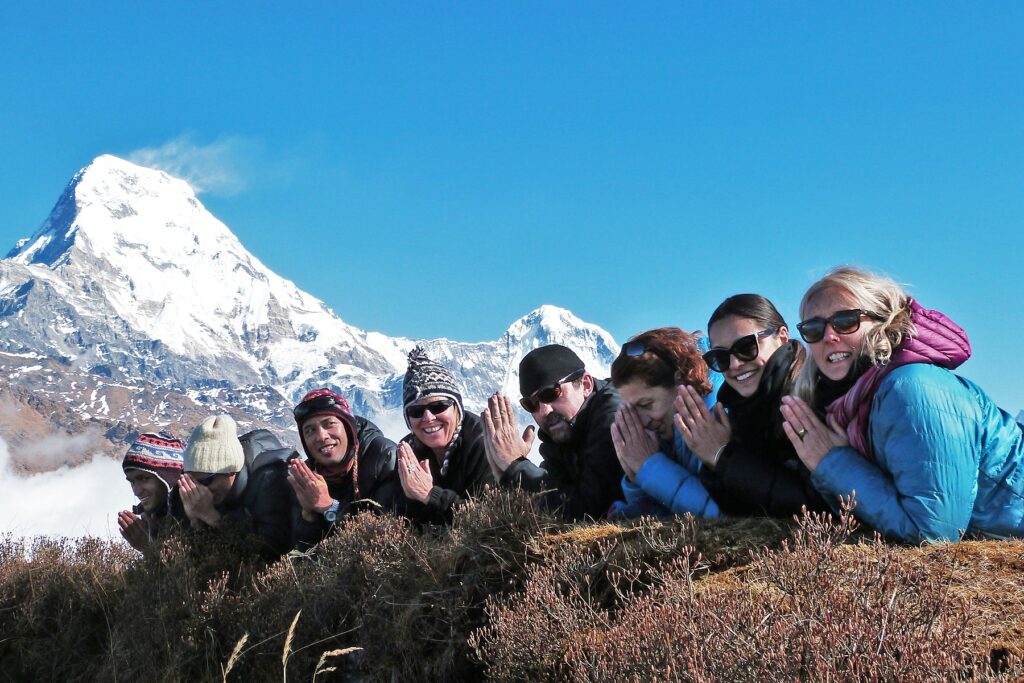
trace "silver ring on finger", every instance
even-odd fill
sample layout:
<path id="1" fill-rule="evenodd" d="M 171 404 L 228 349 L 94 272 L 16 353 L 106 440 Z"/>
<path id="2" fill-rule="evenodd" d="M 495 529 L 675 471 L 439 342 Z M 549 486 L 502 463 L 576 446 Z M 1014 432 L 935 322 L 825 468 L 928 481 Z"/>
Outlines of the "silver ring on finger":
<path id="1" fill-rule="evenodd" d="M 807 430 L 804 428 L 802 428 L 795 433 L 802 442 L 807 434 Z"/>

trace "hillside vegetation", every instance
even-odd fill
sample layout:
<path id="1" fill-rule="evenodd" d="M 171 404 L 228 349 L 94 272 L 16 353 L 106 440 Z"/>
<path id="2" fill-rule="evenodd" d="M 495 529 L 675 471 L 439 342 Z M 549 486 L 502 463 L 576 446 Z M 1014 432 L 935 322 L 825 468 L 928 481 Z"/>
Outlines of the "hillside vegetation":
<path id="1" fill-rule="evenodd" d="M 268 567 L 238 562 L 236 549 L 205 533 L 169 539 L 159 551 L 141 556 L 119 542 L 79 539 L 3 540 L 0 544 L 0 677 L 10 680 L 205 681 L 353 680 L 364 681 L 562 681 L 1014 680 L 1024 674 L 1024 541 L 978 542 L 920 547 L 891 546 L 856 530 L 848 514 L 836 521 L 810 517 L 800 520 L 642 521 L 632 525 L 563 525 L 533 509 L 530 499 L 518 493 L 492 492 L 460 511 L 450 532 L 418 531 L 396 519 L 366 515 L 351 520 L 314 555 L 288 557 Z"/>

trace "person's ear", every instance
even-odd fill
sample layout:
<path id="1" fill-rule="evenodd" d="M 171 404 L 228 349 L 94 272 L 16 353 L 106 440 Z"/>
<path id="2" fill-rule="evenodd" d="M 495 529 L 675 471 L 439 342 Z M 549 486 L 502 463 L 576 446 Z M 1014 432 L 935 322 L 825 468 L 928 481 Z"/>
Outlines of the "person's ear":
<path id="1" fill-rule="evenodd" d="M 589 396 L 593 392 L 595 387 L 595 383 L 592 375 L 588 372 L 583 374 L 582 380 L 582 384 L 584 392 L 584 397 Z"/>
<path id="2" fill-rule="evenodd" d="M 789 339 L 789 334 L 788 330 L 786 326 L 779 327 L 778 334 L 781 342 L 784 344 L 788 343 Z"/>

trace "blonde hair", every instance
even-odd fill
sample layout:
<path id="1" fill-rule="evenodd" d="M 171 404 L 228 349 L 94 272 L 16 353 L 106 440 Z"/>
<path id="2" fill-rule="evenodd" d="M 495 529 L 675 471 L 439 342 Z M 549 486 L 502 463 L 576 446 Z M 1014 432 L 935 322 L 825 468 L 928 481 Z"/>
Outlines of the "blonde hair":
<path id="1" fill-rule="evenodd" d="M 856 303 L 857 307 L 883 317 L 880 323 L 866 334 L 860 353 L 867 356 L 874 365 L 884 365 L 889 362 L 893 352 L 905 338 L 913 336 L 916 331 L 910 316 L 910 297 L 902 286 L 890 278 L 851 266 L 839 266 L 810 286 L 800 302 L 800 319 L 806 319 L 807 310 L 811 300 L 828 289 L 837 289 L 848 293 Z M 819 370 L 810 352 L 794 386 L 795 394 L 813 403 Z"/>

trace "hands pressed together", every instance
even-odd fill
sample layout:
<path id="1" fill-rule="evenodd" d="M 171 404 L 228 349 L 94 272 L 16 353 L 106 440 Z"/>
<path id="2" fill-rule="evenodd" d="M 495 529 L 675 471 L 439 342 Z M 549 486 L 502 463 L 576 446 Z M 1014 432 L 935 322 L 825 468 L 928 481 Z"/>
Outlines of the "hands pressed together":
<path id="1" fill-rule="evenodd" d="M 123 538 L 134 548 L 140 551 L 144 550 L 150 541 L 148 532 L 147 523 L 138 515 L 130 511 L 125 510 L 118 512 L 117 519 L 120 532 Z"/>
<path id="2" fill-rule="evenodd" d="M 532 448 L 536 435 L 535 426 L 529 426 L 520 434 L 517 420 L 512 401 L 500 392 L 496 392 L 489 398 L 487 409 L 482 412 L 481 417 L 484 426 L 485 436 L 484 442 L 486 455 L 496 481 L 500 481 L 506 469 L 515 461 L 528 456 Z"/>
<path id="3" fill-rule="evenodd" d="M 722 403 L 716 403 L 712 412 L 707 407 L 703 398 L 691 385 L 680 385 L 677 389 L 677 396 L 674 401 L 675 410 L 674 423 L 690 450 L 706 465 L 712 467 L 716 465 L 723 449 L 730 441 L 732 434 L 731 424 Z"/>
<path id="4" fill-rule="evenodd" d="M 781 410 L 784 419 L 783 428 L 794 447 L 799 458 L 810 471 L 814 472 L 824 457 L 831 449 L 849 445 L 849 440 L 844 430 L 837 425 L 832 415 L 828 415 L 828 424 L 823 423 L 805 401 L 795 396 L 783 396 Z"/>
<path id="5" fill-rule="evenodd" d="M 658 440 L 656 434 L 643 426 L 642 421 L 634 406 L 627 402 L 623 402 L 616 411 L 616 415 L 611 428 L 611 435 L 616 454 L 626 476 L 632 481 L 640 468 L 649 457 L 658 451 Z"/>
<path id="6" fill-rule="evenodd" d="M 185 514 L 193 523 L 202 522 L 212 527 L 218 526 L 221 520 L 221 516 L 214 506 L 214 498 L 212 492 L 205 486 L 197 484 L 188 474 L 184 474 L 180 477 L 178 487 Z"/>
<path id="7" fill-rule="evenodd" d="M 296 495 L 297 500 L 301 508 L 303 518 L 310 522 L 314 521 L 331 507 L 334 501 L 330 494 L 327 483 L 323 476 L 315 472 L 302 460 L 295 458 L 288 462 L 289 471 L 287 479 Z"/>

